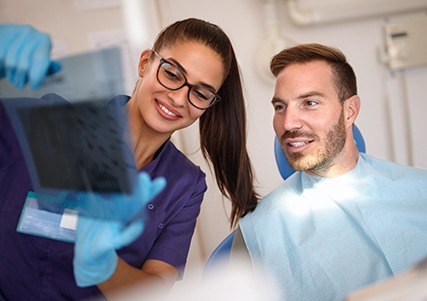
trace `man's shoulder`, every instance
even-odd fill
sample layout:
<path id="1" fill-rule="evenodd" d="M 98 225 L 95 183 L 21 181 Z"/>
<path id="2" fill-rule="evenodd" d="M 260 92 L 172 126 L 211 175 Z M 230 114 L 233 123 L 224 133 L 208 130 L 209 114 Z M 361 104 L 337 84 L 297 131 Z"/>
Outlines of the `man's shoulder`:
<path id="1" fill-rule="evenodd" d="M 418 168 L 387 160 L 376 157 L 371 155 L 365 154 L 361 154 L 361 158 L 373 169 L 378 172 L 387 176 L 394 179 L 408 176 L 415 177 L 423 177 L 421 178 L 427 177 L 427 169 Z"/>

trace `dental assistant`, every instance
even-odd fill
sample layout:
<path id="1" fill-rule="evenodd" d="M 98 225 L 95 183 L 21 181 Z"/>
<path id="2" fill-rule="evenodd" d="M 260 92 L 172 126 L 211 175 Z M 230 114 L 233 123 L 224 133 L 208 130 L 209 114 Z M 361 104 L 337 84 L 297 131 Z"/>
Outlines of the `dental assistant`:
<path id="1" fill-rule="evenodd" d="M 103 261 L 98 258 L 77 258 L 80 250 L 90 247 L 91 240 L 78 245 L 76 254 L 72 244 L 15 232 L 26 196 L 32 188 L 21 150 L 0 101 L 0 206 L 0 243 L 3 247 L 0 252 L 0 296 L 8 300 L 78 300 L 101 296 L 108 297 L 117 290 L 129 285 L 155 282 L 169 288 L 182 276 L 201 203 L 206 189 L 205 174 L 172 144 L 170 137 L 175 131 L 187 127 L 199 119 L 201 150 L 205 158 L 211 162 L 220 191 L 232 202 L 231 224 L 235 225 L 239 218 L 255 208 L 258 198 L 253 185 L 253 174 L 246 147 L 246 124 L 245 107 L 239 71 L 233 48 L 227 36 L 218 26 L 202 20 L 190 18 L 171 24 L 160 33 L 151 49 L 144 50 L 141 54 L 138 66 L 138 80 L 132 97 L 119 96 L 112 100 L 123 104 L 128 113 L 136 164 L 139 170 L 147 172 L 152 178 L 164 177 L 167 183 L 167 187 L 146 206 L 147 220 L 143 234 L 130 244 L 117 250 L 107 244 L 107 251 L 117 253 L 116 266 L 111 275 L 102 274 Z M 76 283 L 72 270 L 84 272 L 90 262 L 101 262 L 97 271 L 96 264 L 82 283 Z M 64 101 L 60 96 L 50 94 L 36 101 L 48 103 Z M 96 228 L 102 234 L 111 230 L 111 224 Z"/>

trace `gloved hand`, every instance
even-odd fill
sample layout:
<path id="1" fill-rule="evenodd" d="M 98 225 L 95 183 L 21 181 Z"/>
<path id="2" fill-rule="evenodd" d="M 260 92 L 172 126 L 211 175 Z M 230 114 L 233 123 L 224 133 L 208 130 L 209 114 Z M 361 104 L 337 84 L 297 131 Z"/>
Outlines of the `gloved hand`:
<path id="1" fill-rule="evenodd" d="M 5 24 L 0 24 L 0 79 L 6 76 L 10 82 L 18 88 L 22 89 L 28 81 L 31 88 L 34 89 L 40 86 L 45 76 L 55 73 L 60 70 L 60 64 L 50 60 L 51 41 L 48 35 L 38 31 L 29 25 Z"/>
<path id="2" fill-rule="evenodd" d="M 75 252 L 73 264 L 74 268 L 74 275 L 78 286 L 84 287 L 98 284 L 110 278 L 116 269 L 118 256 L 116 250 L 121 248 L 134 241 L 142 232 L 144 228 L 144 217 L 139 213 L 144 206 L 164 189 L 166 182 L 164 178 L 157 178 L 151 181 L 149 175 L 143 172 L 139 174 L 137 187 L 132 195 L 119 195 L 117 194 L 106 200 L 103 195 L 97 194 L 80 193 L 76 196 L 80 199 L 88 196 L 88 202 L 93 202 L 95 197 L 97 200 L 101 198 L 99 202 L 94 203 L 100 211 L 119 210 L 124 210 L 124 212 L 128 212 L 129 222 L 107 219 L 101 219 L 83 215 L 79 215 L 76 233 Z M 113 202 L 116 205 L 108 206 L 109 202 Z M 91 206 L 90 211 L 96 209 Z M 112 212 L 106 212 L 107 216 Z"/>

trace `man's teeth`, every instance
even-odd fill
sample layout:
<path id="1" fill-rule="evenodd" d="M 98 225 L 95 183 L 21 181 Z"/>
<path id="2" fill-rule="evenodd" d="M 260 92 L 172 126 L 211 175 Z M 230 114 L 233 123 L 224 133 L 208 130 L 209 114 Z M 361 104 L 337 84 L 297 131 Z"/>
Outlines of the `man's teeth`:
<path id="1" fill-rule="evenodd" d="M 308 144 L 308 142 L 291 142 L 293 143 L 288 143 L 293 147 L 301 147 Z"/>
<path id="2" fill-rule="evenodd" d="M 171 116 L 175 116 L 177 115 L 167 109 L 166 107 L 161 104 L 159 104 L 159 106 L 162 110 L 164 112 L 168 115 Z"/>

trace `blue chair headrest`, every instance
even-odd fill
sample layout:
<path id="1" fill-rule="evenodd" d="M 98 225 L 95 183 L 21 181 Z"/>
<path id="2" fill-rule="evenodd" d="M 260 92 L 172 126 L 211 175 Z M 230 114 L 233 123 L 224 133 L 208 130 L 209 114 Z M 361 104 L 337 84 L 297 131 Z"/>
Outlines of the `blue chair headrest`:
<path id="1" fill-rule="evenodd" d="M 288 162 L 281 147 L 280 143 L 277 137 L 275 137 L 274 146 L 274 148 L 276 163 L 278 167 L 280 173 L 283 179 L 286 179 L 296 171 L 291 168 L 291 167 Z M 365 153 L 366 151 L 365 144 L 364 140 L 360 131 L 355 124 L 354 126 L 353 124 L 353 134 L 356 144 L 357 147 L 359 151 Z"/>

